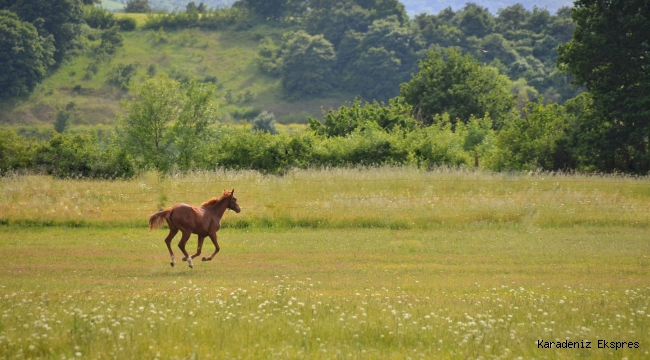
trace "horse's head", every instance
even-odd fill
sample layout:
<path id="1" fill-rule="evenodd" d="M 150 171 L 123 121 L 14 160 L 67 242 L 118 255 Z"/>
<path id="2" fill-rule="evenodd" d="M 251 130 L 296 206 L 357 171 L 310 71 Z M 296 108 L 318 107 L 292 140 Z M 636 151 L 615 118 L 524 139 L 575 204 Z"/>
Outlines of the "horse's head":
<path id="1" fill-rule="evenodd" d="M 230 193 L 226 190 L 224 190 L 224 195 L 229 197 L 230 199 L 229 206 L 228 204 L 228 209 L 235 211 L 236 213 L 240 213 L 241 209 L 241 207 L 237 204 L 237 200 L 235 196 L 234 195 L 234 188 Z"/>

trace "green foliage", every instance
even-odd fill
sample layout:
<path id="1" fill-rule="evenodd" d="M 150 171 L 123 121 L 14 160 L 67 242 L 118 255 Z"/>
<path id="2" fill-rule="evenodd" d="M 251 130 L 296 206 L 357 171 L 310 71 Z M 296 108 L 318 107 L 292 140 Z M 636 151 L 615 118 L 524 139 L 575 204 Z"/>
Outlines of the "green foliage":
<path id="1" fill-rule="evenodd" d="M 384 101 L 397 95 L 399 91 L 399 85 L 409 79 L 411 74 L 416 70 L 417 59 L 422 55 L 418 53 L 424 48 L 419 36 L 413 27 L 402 26 L 395 16 L 387 19 L 381 19 L 374 21 L 365 34 L 361 35 L 357 48 L 345 55 L 350 58 L 344 69 L 344 84 L 346 88 L 356 92 L 366 99 L 376 99 Z M 346 40 L 345 45 L 349 46 Z"/>
<path id="2" fill-rule="evenodd" d="M 281 48 L 276 45 L 271 37 L 265 37 L 260 42 L 258 49 L 258 53 L 255 59 L 258 68 L 261 72 L 271 76 L 278 76 L 282 74 L 282 67 Z"/>
<path id="3" fill-rule="evenodd" d="M 111 27 L 115 24 L 115 16 L 111 13 L 101 8 L 93 6 L 84 7 L 83 19 L 87 25 L 92 28 L 101 29 L 107 29 Z"/>
<path id="4" fill-rule="evenodd" d="M 163 171 L 169 171 L 174 165 L 183 170 L 204 166 L 201 155 L 210 140 L 210 130 L 218 116 L 217 109 L 212 105 L 214 85 L 200 83 L 194 80 L 182 86 L 177 82 L 164 76 L 153 78 L 147 78 L 143 84 L 135 87 L 132 91 L 134 96 L 132 100 L 123 100 L 122 105 L 127 115 L 117 117 L 123 136 L 123 146 L 136 160 L 139 167 L 150 167 Z"/>
<path id="5" fill-rule="evenodd" d="M 115 21 L 115 24 L 119 26 L 121 31 L 133 31 L 137 28 L 137 23 L 135 19 L 131 18 L 120 18 Z"/>
<path id="6" fill-rule="evenodd" d="M 337 4 L 331 8 L 318 8 L 308 13 L 305 25 L 307 31 L 312 34 L 321 34 L 337 48 L 340 43 L 348 31 L 353 31 L 361 33 L 366 32 L 368 28 L 371 24 L 373 15 L 369 9 L 365 9 L 351 1 L 340 4 Z"/>
<path id="7" fill-rule="evenodd" d="M 559 47 L 560 55 L 558 62 L 562 68 L 574 76 L 577 83 L 584 85 L 590 93 L 596 113 L 594 118 L 583 125 L 593 137 L 597 137 L 601 140 L 592 144 L 591 151 L 601 160 L 597 162 L 600 170 L 646 173 L 650 170 L 650 146 L 648 140 L 650 133 L 650 68 L 648 60 L 650 56 L 650 9 L 647 2 L 642 0 L 628 1 L 584 1 L 576 1 L 571 15 L 577 26 L 572 41 Z"/>
<path id="8" fill-rule="evenodd" d="M 0 0 L 0 9 L 7 9 L 17 14 L 21 20 L 31 23 L 35 26 L 41 36 L 46 37 L 52 35 L 55 47 L 54 58 L 57 63 L 61 63 L 66 53 L 71 49 L 74 40 L 80 32 L 80 26 L 83 21 L 83 12 L 80 1 L 76 0 Z"/>
<path id="9" fill-rule="evenodd" d="M 427 45 L 444 48 L 454 46 L 459 47 L 464 52 L 473 54 L 483 64 L 502 64 L 500 71 L 514 80 L 522 78 L 539 93 L 544 95 L 547 99 L 561 103 L 581 92 L 568 86 L 558 86 L 558 83 L 568 84 L 569 79 L 566 75 L 554 73 L 557 59 L 557 46 L 571 39 L 575 25 L 568 16 L 570 12 L 569 8 L 560 8 L 554 16 L 545 9 L 534 7 L 531 12 L 519 3 L 499 10 L 497 16 L 493 16 L 483 8 L 473 3 L 469 3 L 457 13 L 448 8 L 435 15 L 422 14 L 415 17 L 415 21 Z"/>
<path id="10" fill-rule="evenodd" d="M 138 64 L 130 64 L 126 65 L 119 63 L 112 67 L 107 76 L 107 83 L 111 85 L 119 87 L 124 90 L 128 90 L 130 87 L 130 82 L 133 77 L 137 72 Z"/>
<path id="11" fill-rule="evenodd" d="M 538 169 L 553 170 L 566 170 L 575 168 L 576 163 L 571 138 L 573 119 L 563 106 L 551 103 L 545 106 L 541 99 L 536 103 L 530 103 L 524 110 L 524 117 L 514 117 L 505 122 L 496 136 L 496 150 L 488 160 L 488 166 L 496 170 L 512 169 L 523 170 L 534 170 Z"/>
<path id="12" fill-rule="evenodd" d="M 71 114 L 69 111 L 63 110 L 59 110 L 58 112 L 57 110 L 54 126 L 54 130 L 59 133 L 63 133 L 67 128 L 69 124 L 69 121 Z"/>
<path id="13" fill-rule="evenodd" d="M 275 117 L 273 113 L 269 113 L 266 111 L 264 111 L 258 115 L 253 119 L 252 124 L 252 128 L 253 130 L 266 132 L 272 134 L 277 134 Z"/>
<path id="14" fill-rule="evenodd" d="M 126 13 L 150 13 L 152 10 L 149 3 L 149 0 L 129 0 L 126 4 L 124 11 Z"/>
<path id="15" fill-rule="evenodd" d="M 28 95 L 38 83 L 45 77 L 48 67 L 53 64 L 53 41 L 51 36 L 46 38 L 39 37 L 36 29 L 32 24 L 22 21 L 13 13 L 2 9 L 0 13 L 0 67 L 2 71 L 0 75 L 0 98 Z"/>
<path id="16" fill-rule="evenodd" d="M 33 153 L 33 148 L 29 142 L 24 138 L 16 134 L 16 132 L 12 129 L 4 129 L 0 128 L 0 175 L 5 175 L 8 171 L 24 169 L 32 166 Z"/>
<path id="17" fill-rule="evenodd" d="M 412 107 L 404 103 L 401 98 L 390 99 L 389 107 L 375 101 L 372 103 L 363 103 L 360 99 L 356 99 L 350 106 L 341 106 L 337 111 L 329 110 L 324 119 L 323 125 L 316 119 L 312 118 L 308 118 L 310 130 L 320 135 L 325 135 L 329 137 L 334 137 L 347 136 L 353 132 L 358 128 L 362 128 L 372 122 L 388 132 L 396 129 L 407 130 L 413 130 L 416 126 L 415 120 L 411 118 Z"/>
<path id="18" fill-rule="evenodd" d="M 412 106 L 417 117 L 423 124 L 432 124 L 435 115 L 449 113 L 453 122 L 459 119 L 463 122 L 467 122 L 473 116 L 479 116 L 489 113 L 494 120 L 497 128 L 511 114 L 515 104 L 513 97 L 510 93 L 511 82 L 504 75 L 500 75 L 497 69 L 481 64 L 469 55 L 462 55 L 458 49 L 449 49 L 442 52 L 430 50 L 426 59 L 420 62 L 420 70 L 411 81 L 401 85 L 401 94 L 406 102 Z"/>
<path id="19" fill-rule="evenodd" d="M 320 95 L 328 91 L 332 88 L 331 84 L 333 80 L 332 75 L 330 70 L 335 63 L 336 59 L 333 46 L 321 35 L 312 36 L 301 30 L 287 35 L 286 43 L 283 48 L 282 59 L 282 87 L 287 97 L 292 98 Z"/>
<path id="20" fill-rule="evenodd" d="M 112 144 L 107 144 L 106 149 L 102 149 L 95 133 L 79 133 L 75 134 L 69 133 L 53 133 L 49 141 L 39 144 L 35 151 L 34 160 L 35 166 L 44 170 L 49 174 L 61 178 L 83 177 L 100 178 L 125 178 L 132 177 L 135 173 L 134 163 L 130 156 Z"/>
<path id="21" fill-rule="evenodd" d="M 137 26 L 135 19 L 128 17 L 120 18 L 116 18 L 113 13 L 106 11 L 105 9 L 93 6 L 86 6 L 84 9 L 84 14 L 83 18 L 86 24 L 92 28 L 99 29 L 108 29 L 116 25 L 119 26 L 120 31 L 134 31 Z"/>
<path id="22" fill-rule="evenodd" d="M 123 42 L 123 38 L 119 31 L 119 25 L 113 25 L 113 26 L 101 32 L 101 42 L 98 48 L 97 47 L 97 52 L 101 54 L 114 54 L 117 48 L 122 46 Z"/>

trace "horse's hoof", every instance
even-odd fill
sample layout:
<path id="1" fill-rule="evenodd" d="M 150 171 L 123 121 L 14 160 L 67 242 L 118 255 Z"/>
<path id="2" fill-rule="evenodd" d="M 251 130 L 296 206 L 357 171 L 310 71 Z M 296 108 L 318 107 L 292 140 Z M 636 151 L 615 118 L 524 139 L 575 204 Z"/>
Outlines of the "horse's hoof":
<path id="1" fill-rule="evenodd" d="M 188 258 L 184 257 L 183 256 L 182 261 L 187 261 L 187 259 Z"/>
<path id="2" fill-rule="evenodd" d="M 173 268 L 175 264 L 174 262 L 170 262 L 170 264 Z"/>
<path id="3" fill-rule="evenodd" d="M 208 257 L 204 257 L 203 256 L 202 261 L 209 261 L 212 259 L 206 258 Z"/>
<path id="4" fill-rule="evenodd" d="M 193 264 L 191 263 L 190 262 L 189 267 L 193 269 Z"/>

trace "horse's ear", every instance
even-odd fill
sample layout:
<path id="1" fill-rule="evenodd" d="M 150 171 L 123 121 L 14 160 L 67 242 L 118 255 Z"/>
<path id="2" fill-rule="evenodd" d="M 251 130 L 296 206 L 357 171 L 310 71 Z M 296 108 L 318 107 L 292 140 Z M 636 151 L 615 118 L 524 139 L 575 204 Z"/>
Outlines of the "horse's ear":
<path id="1" fill-rule="evenodd" d="M 231 190 L 231 195 L 234 195 L 234 187 L 232 191 Z"/>

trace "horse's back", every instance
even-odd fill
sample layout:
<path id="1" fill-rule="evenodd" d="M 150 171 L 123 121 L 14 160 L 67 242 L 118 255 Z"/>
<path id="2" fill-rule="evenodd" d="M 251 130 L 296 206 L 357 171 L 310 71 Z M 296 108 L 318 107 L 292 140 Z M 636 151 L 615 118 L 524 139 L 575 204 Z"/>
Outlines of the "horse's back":
<path id="1" fill-rule="evenodd" d="M 182 231 L 190 231 L 190 232 L 202 235 L 207 235 L 211 232 L 216 231 L 215 226 L 218 230 L 218 223 L 214 223 L 213 220 L 205 210 L 188 204 L 177 204 L 172 209 L 172 215 L 171 219 L 172 223 Z"/>

